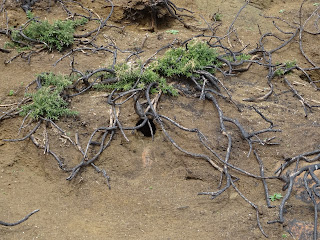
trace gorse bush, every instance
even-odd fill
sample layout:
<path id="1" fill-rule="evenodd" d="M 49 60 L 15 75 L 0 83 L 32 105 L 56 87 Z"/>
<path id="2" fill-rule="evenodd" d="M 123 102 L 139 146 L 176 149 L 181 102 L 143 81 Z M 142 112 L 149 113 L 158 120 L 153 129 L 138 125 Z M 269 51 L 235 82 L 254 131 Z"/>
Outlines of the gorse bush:
<path id="1" fill-rule="evenodd" d="M 38 76 L 38 78 L 42 86 L 35 93 L 25 94 L 32 99 L 32 103 L 21 106 L 21 110 L 20 115 L 23 116 L 29 115 L 33 119 L 39 119 L 39 117 L 47 118 L 53 120 L 57 120 L 61 117 L 66 116 L 72 116 L 78 113 L 67 108 L 68 104 L 60 95 L 65 88 L 72 83 L 67 77 L 60 75 L 55 75 L 52 73 L 45 73 Z"/>
<path id="2" fill-rule="evenodd" d="M 74 36 L 73 36 L 76 27 L 85 24 L 88 20 L 84 18 L 73 20 L 58 20 L 51 24 L 47 20 L 41 21 L 36 20 L 33 16 L 29 14 L 28 17 L 32 21 L 21 31 L 25 36 L 31 40 L 25 38 L 16 30 L 12 31 L 12 36 L 13 40 L 20 41 L 26 41 L 26 40 L 30 43 L 34 40 L 45 43 L 49 50 L 51 51 L 55 49 L 61 51 L 66 47 L 72 45 L 74 41 Z"/>

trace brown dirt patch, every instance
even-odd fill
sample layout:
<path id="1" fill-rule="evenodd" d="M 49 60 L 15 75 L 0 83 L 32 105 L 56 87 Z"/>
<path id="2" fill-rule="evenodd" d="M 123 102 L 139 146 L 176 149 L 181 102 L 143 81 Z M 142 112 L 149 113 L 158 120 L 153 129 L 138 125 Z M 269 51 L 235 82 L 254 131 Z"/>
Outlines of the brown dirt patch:
<path id="1" fill-rule="evenodd" d="M 35 209 L 41 209 L 27 221 L 15 227 L 0 227 L 0 239 L 212 239 L 263 239 L 262 235 L 257 226 L 255 212 L 232 188 L 213 200 L 206 196 L 197 196 L 199 192 L 216 191 L 221 174 L 203 160 L 189 157 L 175 149 L 165 138 L 161 131 L 157 131 L 154 141 L 136 132 L 127 132 L 128 143 L 119 132 L 111 145 L 96 162 L 99 167 L 106 169 L 111 178 L 111 191 L 107 186 L 103 177 L 91 168 L 86 168 L 71 182 L 64 180 L 69 176 L 59 169 L 55 160 L 38 149 L 29 140 L 16 143 L 0 142 L 0 220 L 14 222 Z M 224 79 L 224 83 L 231 92 L 235 101 L 242 104 L 243 112 L 237 112 L 234 106 L 222 100 L 219 102 L 226 115 L 238 119 L 248 131 L 263 129 L 267 125 L 250 106 L 254 105 L 283 131 L 275 134 L 280 145 L 270 146 L 255 146 L 265 165 L 266 175 L 270 176 L 286 157 L 315 149 L 319 143 L 319 110 L 315 109 L 306 119 L 301 104 L 291 93 L 281 77 L 274 80 L 274 93 L 266 102 L 248 103 L 242 99 L 262 95 L 268 92 L 266 79 L 267 69 L 254 65 L 246 72 Z M 108 38 L 98 38 L 97 44 L 106 45 L 112 41 L 122 50 L 130 50 L 140 48 L 146 37 L 141 58 L 145 60 L 161 47 L 172 42 L 176 37 L 180 42 L 203 32 L 195 29 L 187 29 L 178 21 L 173 19 L 163 10 L 159 10 L 160 26 L 152 33 L 146 30 L 151 24 L 146 14 L 149 10 L 133 3 L 138 1 L 117 1 L 114 16 L 103 32 Z M 3 62 L 17 54 L 13 51 L 9 54 L 0 52 L 0 69 L 1 75 L 0 104 L 13 103 L 23 96 L 23 88 L 34 79 L 36 74 L 49 71 L 66 74 L 70 72 L 70 57 L 52 66 L 63 54 L 56 52 L 41 52 L 32 57 L 30 64 L 24 59 L 18 58 L 6 66 Z M 217 151 L 226 151 L 226 139 L 220 136 L 218 115 L 210 102 L 184 96 L 176 98 L 162 96 L 159 106 L 159 113 L 164 114 L 189 128 L 198 128 L 205 133 Z M 260 208 L 262 226 L 271 239 L 281 239 L 284 233 L 291 240 L 288 228 L 298 240 L 299 235 L 292 225 L 294 219 L 304 222 L 313 222 L 313 210 L 311 205 L 293 197 L 288 200 L 285 217 L 285 224 L 266 224 L 278 217 L 278 208 L 271 209 L 267 208 L 261 181 L 243 176 L 236 186 Z M 234 26 L 242 42 L 254 48 L 260 37 L 259 30 L 263 33 L 277 31 L 271 20 L 259 15 L 279 16 L 289 21 L 297 21 L 301 0 L 272 1 L 254 1 L 244 9 Z M 93 130 L 109 121 L 109 112 L 104 94 L 91 91 L 74 99 L 71 106 L 79 111 L 79 117 L 75 119 L 63 119 L 57 123 L 72 136 L 77 132 L 84 146 Z M 222 24 L 217 31 L 217 36 L 223 36 L 242 4 L 242 0 L 218 1 L 178 1 L 174 4 L 195 12 L 194 19 L 184 18 L 187 23 L 200 29 L 207 26 L 199 14 L 208 20 L 217 12 L 222 13 Z M 235 131 L 232 164 L 259 175 L 259 167 L 253 155 L 247 158 L 248 146 Z M 88 53 L 75 54 L 76 68 L 84 71 L 104 66 L 112 63 L 112 55 L 108 53 Z M 311 67 L 299 51 L 298 43 L 294 41 L 274 55 L 274 61 L 284 62 L 295 58 L 300 67 Z M 320 103 L 319 94 L 308 82 L 294 71 L 288 78 L 305 98 Z M 64 140 L 56 137 L 52 131 L 51 148 L 63 155 L 67 164 L 74 165 L 80 160 L 76 153 Z M 193 135 L 170 128 L 170 133 L 179 144 L 187 149 L 197 152 L 205 151 Z M 66 13 L 52 1 L 50 11 L 44 10 L 47 4 L 35 5 L 33 13 L 43 19 L 66 19 Z M 16 138 L 22 117 L 0 121 L 0 139 Z M 319 66 L 319 35 L 307 35 L 303 37 L 304 51 Z M 7 1 L 9 26 L 17 26 L 27 21 L 23 10 L 15 5 L 15 1 Z M 121 111 L 121 120 L 124 125 L 135 125 L 138 119 L 134 112 L 133 101 L 128 101 Z M 102 17 L 109 11 L 107 4 L 100 1 L 83 0 L 79 1 Z M 283 183 L 277 180 L 268 180 L 270 193 L 281 192 Z M 305 19 L 315 10 L 314 1 L 308 1 L 305 6 Z M 133 15 L 126 19 L 130 7 L 139 10 L 135 23 Z M 276 39 L 265 44 L 271 48 L 280 44 Z M 0 34 L 0 48 L 8 40 L 5 35 Z M 119 52 L 118 61 L 124 60 L 127 54 Z M 310 73 L 313 79 L 319 78 L 319 71 Z M 4 16 L 1 16 L 0 29 L 5 28 Z M 180 31 L 177 35 L 168 33 L 169 28 Z M 10 90 L 18 90 L 14 96 L 7 96 Z M 87 32 L 87 28 L 79 28 L 80 33 Z"/>

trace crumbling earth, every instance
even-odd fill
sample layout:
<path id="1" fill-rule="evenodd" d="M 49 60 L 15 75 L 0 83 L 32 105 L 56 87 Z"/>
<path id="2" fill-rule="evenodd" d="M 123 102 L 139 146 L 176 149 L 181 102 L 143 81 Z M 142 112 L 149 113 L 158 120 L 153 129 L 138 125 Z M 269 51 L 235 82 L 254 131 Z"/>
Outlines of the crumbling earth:
<path id="1" fill-rule="evenodd" d="M 15 222 L 36 209 L 41 209 L 23 223 L 13 227 L 0 226 L 0 239 L 229 239 L 262 239 L 263 235 L 257 226 L 256 211 L 231 187 L 214 200 L 198 193 L 217 191 L 221 174 L 205 160 L 188 156 L 174 148 L 158 126 L 153 140 L 136 131 L 126 133 L 129 143 L 119 132 L 112 143 L 96 162 L 99 167 L 106 170 L 110 178 L 110 191 L 104 177 L 92 168 L 84 168 L 72 181 L 66 181 L 68 174 L 61 170 L 52 156 L 44 153 L 29 140 L 18 142 L 0 142 L 1 190 L 0 221 Z M 223 82 L 242 111 L 238 112 L 232 103 L 220 99 L 219 103 L 226 116 L 238 119 L 249 133 L 269 126 L 253 108 L 259 109 L 281 132 L 263 134 L 264 140 L 274 136 L 279 145 L 253 145 L 264 164 L 265 176 L 273 176 L 285 159 L 319 148 L 319 109 L 313 107 L 306 118 L 303 106 L 282 77 L 272 79 L 274 91 L 265 101 L 244 101 L 244 99 L 256 99 L 268 93 L 267 68 L 252 64 L 248 70 L 223 78 Z M 155 15 L 147 1 L 120 1 L 114 1 L 114 12 L 96 43 L 103 45 L 110 45 L 126 51 L 143 51 L 140 55 L 142 60 L 146 60 L 162 47 L 174 41 L 180 43 L 203 32 L 211 22 L 215 36 L 224 36 L 244 2 L 239 0 L 221 1 L 173 1 L 175 5 L 193 12 L 181 11 L 179 19 L 173 16 L 160 4 Z M 70 73 L 70 64 L 73 55 L 75 67 L 83 72 L 112 64 L 112 54 L 103 52 L 79 52 L 59 60 L 68 50 L 61 53 L 42 51 L 32 55 L 30 60 L 18 57 L 9 62 L 18 53 L 14 49 L 9 53 L 0 51 L 1 86 L 0 91 L 1 106 L 15 103 L 23 97 L 25 86 L 35 79 L 35 75 L 43 72 Z M 266 222 L 278 219 L 280 201 L 271 202 L 277 208 L 267 208 L 262 180 L 239 174 L 240 180 L 235 183 L 238 188 L 247 198 L 258 206 L 261 225 L 270 239 L 312 239 L 314 210 L 310 201 L 301 201 L 301 190 L 298 179 L 284 209 L 284 224 Z M 249 44 L 245 51 L 254 49 L 262 34 L 272 32 L 282 36 L 277 27 L 291 31 L 289 25 L 275 17 L 280 17 L 294 26 L 298 23 L 301 0 L 287 1 L 253 1 L 243 9 L 233 26 L 238 36 L 230 37 L 229 44 L 238 50 Z M 188 128 L 197 128 L 206 135 L 214 148 L 221 153 L 227 151 L 226 140 L 220 133 L 218 114 L 211 102 L 181 93 L 179 97 L 161 96 L 158 106 L 158 112 L 167 116 Z M 79 112 L 79 117 L 62 119 L 56 123 L 72 137 L 79 133 L 80 142 L 84 147 L 94 129 L 109 122 L 110 110 L 106 103 L 108 94 L 104 92 L 89 91 L 72 100 L 71 107 Z M 248 159 L 249 146 L 234 126 L 230 125 L 234 141 L 231 162 L 238 167 L 256 175 L 260 174 L 259 165 L 252 152 Z M 285 76 L 308 103 L 319 106 L 319 93 L 300 71 L 295 70 Z M 301 68 L 313 67 L 299 51 L 298 37 L 273 55 L 273 61 L 282 63 L 294 59 Z M 79 161 L 71 144 L 57 133 L 51 133 L 50 149 L 59 152 L 67 164 L 74 165 Z M 50 20 L 67 18 L 66 14 L 58 3 L 51 1 L 41 1 L 32 6 L 34 15 Z M 179 144 L 190 151 L 201 152 L 205 150 L 194 135 L 176 129 L 170 126 L 170 133 Z M 319 65 L 319 34 L 303 34 L 303 51 L 315 64 Z M 17 26 L 26 22 L 24 10 L 16 2 L 7 0 L 5 4 L 9 26 Z M 21 138 L 18 132 L 22 118 L 9 118 L 0 122 L 0 139 Z M 124 125 L 135 125 L 138 120 L 131 101 L 121 107 L 120 119 Z M 107 2 L 81 0 L 81 4 L 92 10 L 99 17 L 104 17 L 111 11 Z M 278 179 L 266 179 L 270 194 L 278 193 L 287 194 L 282 189 L 284 182 Z M 316 1 L 306 1 L 303 7 L 303 19 L 307 19 L 317 7 Z M 271 49 L 281 44 L 281 40 L 268 38 L 265 46 Z M 319 79 L 319 68 L 309 73 L 316 86 Z M 96 27 L 91 24 L 78 30 L 77 34 L 85 33 Z M 0 47 L 4 49 L 5 42 L 10 40 L 4 34 L 0 34 Z M 6 28 L 5 13 L 1 12 L 0 30 Z M 124 61 L 129 53 L 119 51 L 118 61 Z M 41 127 L 37 136 L 40 140 L 45 129 Z M 308 31 L 314 31 L 313 25 L 305 25 Z M 218 13 L 222 21 L 213 22 Z M 210 35 L 213 31 L 204 32 Z"/>

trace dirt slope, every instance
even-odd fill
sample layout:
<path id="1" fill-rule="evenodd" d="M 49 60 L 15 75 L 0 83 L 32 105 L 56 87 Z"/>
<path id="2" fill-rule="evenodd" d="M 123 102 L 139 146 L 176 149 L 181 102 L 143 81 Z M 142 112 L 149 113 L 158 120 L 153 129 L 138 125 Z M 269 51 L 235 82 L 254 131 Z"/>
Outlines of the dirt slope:
<path id="1" fill-rule="evenodd" d="M 111 191 L 107 186 L 103 177 L 92 168 L 85 168 L 71 181 L 66 181 L 68 174 L 60 170 L 52 156 L 46 155 L 29 140 L 13 143 L 0 141 L 0 220 L 10 222 L 23 218 L 26 214 L 36 209 L 41 210 L 19 226 L 9 227 L 0 226 L 0 239 L 13 239 L 260 239 L 264 238 L 257 225 L 255 210 L 240 197 L 233 189 L 229 189 L 216 199 L 198 195 L 199 192 L 211 192 L 217 189 L 220 179 L 220 173 L 204 160 L 190 157 L 177 150 L 165 137 L 163 131 L 158 130 L 153 141 L 137 132 L 127 131 L 128 143 L 119 132 L 110 146 L 97 161 L 97 165 L 107 171 L 111 179 Z M 281 78 L 274 78 L 274 93 L 267 101 L 247 102 L 242 99 L 264 95 L 268 91 L 267 78 L 268 70 L 261 66 L 252 65 L 248 71 L 223 79 L 233 98 L 243 108 L 241 113 L 234 106 L 221 98 L 219 102 L 226 116 L 238 119 L 247 131 L 255 131 L 269 126 L 250 106 L 255 106 L 276 125 L 281 132 L 264 134 L 265 139 L 274 136 L 280 145 L 268 146 L 254 145 L 265 165 L 265 174 L 271 176 L 285 158 L 318 148 L 319 142 L 319 109 L 315 108 L 306 118 L 301 104 Z M 163 11 L 157 27 L 150 32 L 151 22 L 142 8 L 136 19 L 129 15 L 128 7 L 139 9 L 134 1 L 115 1 L 115 12 L 108 26 L 103 29 L 97 43 L 106 45 L 112 42 L 121 50 L 132 50 L 142 47 L 141 60 L 147 59 L 161 47 L 171 42 L 176 38 L 181 42 L 204 31 L 198 30 L 207 27 L 204 19 L 210 22 L 214 13 L 222 14 L 221 26 L 216 31 L 216 36 L 223 36 L 244 2 L 239 0 L 217 1 L 202 0 L 192 1 L 179 1 L 172 1 L 178 6 L 194 11 L 194 19 L 184 17 L 185 22 L 197 28 L 189 29 Z M 241 179 L 237 183 L 238 189 L 259 207 L 261 223 L 270 239 L 311 239 L 313 216 L 313 206 L 298 199 L 299 187 L 295 189 L 285 208 L 285 224 L 267 224 L 267 222 L 278 218 L 278 208 L 267 208 L 261 180 L 240 175 Z M 8 64 L 3 63 L 18 53 L 13 51 L 9 53 L 0 52 L 0 105 L 12 103 L 23 97 L 24 86 L 35 79 L 35 75 L 43 72 L 70 73 L 70 56 L 52 66 L 64 53 L 43 51 L 32 56 L 30 63 L 19 57 Z M 164 114 L 189 128 L 197 128 L 206 134 L 217 151 L 226 152 L 226 140 L 220 134 L 218 115 L 211 102 L 181 95 L 177 98 L 162 95 L 158 108 L 159 114 Z M 272 19 L 261 16 L 278 16 L 296 24 L 301 1 L 256 1 L 245 7 L 234 24 L 238 37 L 244 45 L 250 44 L 248 50 L 254 49 L 262 33 L 279 32 L 272 23 Z M 56 123 L 68 132 L 71 137 L 79 133 L 81 143 L 84 147 L 94 129 L 109 122 L 110 115 L 105 93 L 91 91 L 72 100 L 71 107 L 79 111 L 79 117 L 74 119 L 63 119 Z M 234 139 L 232 164 L 258 175 L 259 167 L 252 153 L 248 159 L 249 145 L 232 126 Z M 109 65 L 113 56 L 109 53 L 75 53 L 75 67 L 83 71 Z M 294 60 L 303 68 L 311 66 L 301 54 L 298 42 L 294 41 L 274 54 L 274 62 Z M 320 102 L 319 93 L 296 71 L 286 76 L 304 97 L 315 104 Z M 67 164 L 73 165 L 80 161 L 75 150 L 70 150 L 72 145 L 53 133 L 50 148 L 62 154 Z M 196 136 L 169 126 L 169 131 L 177 142 L 190 151 L 207 152 L 198 142 Z M 44 1 L 33 6 L 33 13 L 43 19 L 63 19 L 67 17 L 60 5 L 52 2 L 49 11 L 45 10 L 49 1 Z M 16 138 L 22 121 L 21 117 L 0 121 L 0 139 Z M 319 66 L 319 35 L 306 34 L 303 39 L 304 51 Z M 7 0 L 6 7 L 10 26 L 18 26 L 26 21 L 25 13 L 15 2 Z M 122 107 L 120 117 L 123 125 L 134 126 L 138 118 L 133 109 L 133 102 L 129 101 Z M 109 13 L 109 5 L 100 1 L 81 0 L 81 3 L 102 17 Z M 276 180 L 267 180 L 271 194 L 279 192 L 285 195 L 282 191 L 283 182 Z M 304 20 L 316 9 L 315 1 L 307 1 L 304 7 Z M 301 221 L 301 225 L 307 225 L 306 229 L 291 229 L 295 221 Z M 270 49 L 282 42 L 276 39 L 265 43 Z M 243 46 L 233 37 L 230 42 L 239 50 Z M 1 12 L 0 29 L 5 29 L 5 16 Z M 8 39 L 4 34 L 0 34 L 0 48 Z M 118 61 L 123 61 L 129 54 L 119 52 Z M 312 79 L 319 79 L 319 70 L 312 72 Z M 166 31 L 173 29 L 179 31 L 177 36 Z M 81 27 L 77 33 L 87 32 L 86 27 Z M 40 128 L 38 138 L 42 137 L 43 128 Z M 15 91 L 14 96 L 9 96 L 10 89 Z M 289 29 L 287 25 L 279 22 L 284 29 Z M 280 201 L 275 201 L 274 205 L 279 206 Z"/>

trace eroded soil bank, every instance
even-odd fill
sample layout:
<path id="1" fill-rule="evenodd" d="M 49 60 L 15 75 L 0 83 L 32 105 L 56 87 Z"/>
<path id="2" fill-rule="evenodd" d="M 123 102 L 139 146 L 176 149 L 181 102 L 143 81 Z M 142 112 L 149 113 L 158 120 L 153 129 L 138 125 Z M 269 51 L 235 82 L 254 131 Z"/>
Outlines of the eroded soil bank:
<path id="1" fill-rule="evenodd" d="M 177 150 L 168 140 L 158 125 L 154 141 L 138 132 L 126 131 L 128 142 L 119 131 L 109 148 L 100 156 L 96 163 L 101 168 L 105 169 L 110 177 L 111 190 L 109 190 L 104 177 L 92 168 L 86 167 L 71 181 L 66 181 L 68 174 L 60 169 L 55 159 L 38 148 L 29 140 L 18 142 L 0 142 L 0 220 L 10 222 L 23 218 L 26 214 L 36 209 L 41 210 L 22 224 L 12 227 L 0 226 L 0 239 L 13 239 L 264 239 L 257 225 L 256 212 L 232 187 L 213 200 L 209 196 L 197 195 L 201 192 L 212 192 L 217 190 L 221 174 L 205 160 L 191 157 Z M 258 108 L 281 132 L 262 134 L 262 140 L 275 136 L 279 145 L 263 145 L 255 143 L 254 148 L 264 162 L 265 176 L 272 176 L 277 168 L 289 157 L 317 149 L 319 145 L 319 109 L 315 108 L 306 118 L 302 105 L 281 77 L 273 79 L 274 93 L 265 101 L 248 102 L 243 99 L 264 96 L 270 90 L 267 81 L 268 69 L 254 63 L 248 70 L 221 79 L 243 111 L 239 113 L 233 104 L 220 98 L 219 103 L 226 116 L 238 119 L 248 132 L 256 131 L 269 126 L 251 106 Z M 180 43 L 198 34 L 212 35 L 207 23 L 212 24 L 215 35 L 223 37 L 245 1 L 238 0 L 216 1 L 202 0 L 172 1 L 176 6 L 190 10 L 193 14 L 185 11 L 182 20 L 193 28 L 188 28 L 162 7 L 153 16 L 145 1 L 120 1 L 113 1 L 116 9 L 97 39 L 97 45 L 115 46 L 119 49 L 117 62 L 124 61 L 133 51 L 142 50 L 141 58 L 144 62 L 163 46 L 175 41 Z M 236 173 L 240 180 L 235 184 L 247 198 L 258 206 L 261 225 L 270 239 L 312 239 L 313 207 L 300 183 L 296 183 L 292 195 L 285 205 L 285 224 L 266 224 L 278 218 L 280 201 L 272 202 L 277 208 L 267 208 L 262 181 Z M 278 27 L 292 33 L 290 25 L 297 26 L 299 19 L 300 0 L 282 1 L 278 0 L 262 1 L 256 0 L 245 7 L 233 25 L 238 37 L 232 36 L 230 44 L 237 52 L 247 45 L 248 52 L 256 47 L 262 33 L 277 33 L 280 39 L 268 39 L 266 46 L 271 49 L 281 44 L 283 38 L 287 39 L 287 33 L 280 33 Z M 68 50 L 61 53 L 44 51 L 32 55 L 31 61 L 18 57 L 8 64 L 3 63 L 16 55 L 17 51 L 13 49 L 10 53 L 0 52 L 0 95 L 1 113 L 8 110 L 1 105 L 12 104 L 23 98 L 24 89 L 39 73 L 52 71 L 56 73 L 69 74 L 71 55 L 54 65 Z M 207 136 L 211 145 L 221 154 L 227 150 L 227 141 L 220 131 L 218 113 L 211 102 L 199 100 L 199 96 L 192 97 L 181 93 L 178 98 L 162 95 L 158 104 L 158 112 L 189 128 L 197 128 Z M 79 112 L 79 117 L 62 119 L 56 123 L 73 138 L 77 132 L 84 148 L 93 130 L 109 122 L 110 116 L 106 92 L 89 91 L 72 100 L 71 107 Z M 230 124 L 230 131 L 234 140 L 231 163 L 244 170 L 259 175 L 261 171 L 253 153 L 247 158 L 249 147 L 236 128 Z M 112 53 L 83 51 L 73 54 L 76 68 L 84 72 L 110 65 L 113 60 Z M 312 105 L 319 105 L 320 99 L 318 92 L 299 71 L 295 70 L 286 76 L 300 94 Z M 60 153 L 67 165 L 76 165 L 82 158 L 69 142 L 57 133 L 51 132 L 50 149 Z M 299 50 L 298 37 L 289 44 L 273 54 L 273 61 L 281 63 L 294 60 L 302 68 L 312 67 Z M 194 134 L 183 132 L 170 125 L 168 131 L 178 144 L 188 150 L 197 153 L 209 153 Z M 55 1 L 43 1 L 33 6 L 33 13 L 41 19 L 67 19 L 66 11 Z M 0 121 L 0 139 L 18 138 L 27 133 L 29 128 L 17 136 L 23 117 L 17 117 Z M 319 34 L 303 34 L 303 46 L 306 54 L 318 67 L 320 63 Z M 5 6 L 9 26 L 17 27 L 27 21 L 26 15 L 16 2 L 7 0 Z M 110 4 L 99 1 L 81 0 L 81 4 L 95 13 L 98 18 L 104 18 L 110 11 Z M 133 101 L 129 101 L 121 107 L 120 121 L 127 126 L 134 126 L 138 120 L 133 107 Z M 305 1 L 301 17 L 306 20 L 318 6 L 316 1 Z M 286 195 L 282 190 L 283 184 L 280 180 L 267 180 L 270 194 L 279 193 Z M 94 22 L 79 28 L 77 34 L 86 33 L 95 27 Z M 6 29 L 6 14 L 2 11 L 0 29 Z M 4 48 L 5 42 L 10 41 L 4 34 L 0 34 L 0 47 Z M 319 70 L 310 72 L 310 77 L 315 81 L 319 80 Z M 316 32 L 315 27 L 310 24 L 305 26 L 309 32 Z M 40 127 L 37 137 L 41 140 L 45 128 Z M 213 24 L 217 13 L 223 20 Z M 277 16 L 288 22 L 280 21 Z"/>

